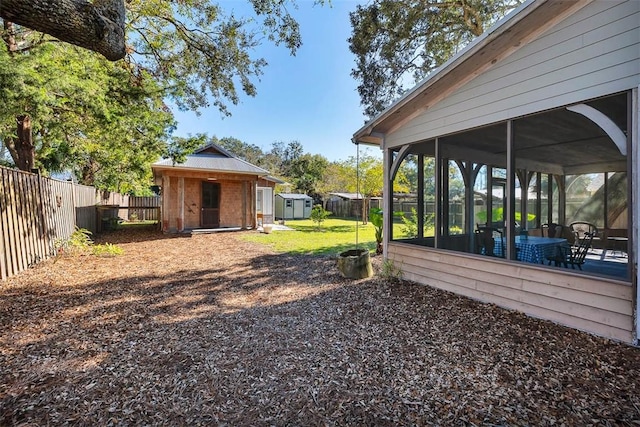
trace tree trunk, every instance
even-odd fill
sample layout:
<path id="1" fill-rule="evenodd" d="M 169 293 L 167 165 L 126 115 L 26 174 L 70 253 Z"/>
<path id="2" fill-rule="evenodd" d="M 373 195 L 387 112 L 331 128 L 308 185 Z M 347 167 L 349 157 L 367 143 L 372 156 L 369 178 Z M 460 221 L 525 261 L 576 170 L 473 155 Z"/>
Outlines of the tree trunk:
<path id="1" fill-rule="evenodd" d="M 362 222 L 365 226 L 368 222 L 368 212 L 367 208 L 368 204 L 367 203 L 368 198 L 363 196 L 362 197 Z"/>
<path id="2" fill-rule="evenodd" d="M 97 169 L 98 171 L 98 166 L 94 160 L 90 160 L 82 167 L 81 174 L 81 184 L 91 186 L 95 184 L 95 176 Z"/>
<path id="3" fill-rule="evenodd" d="M 35 165 L 35 147 L 33 143 L 32 135 L 31 120 L 29 115 L 21 115 L 16 118 L 17 126 L 17 131 L 16 138 L 11 139 L 7 145 L 7 146 L 15 164 L 20 170 L 31 172 Z"/>
<path id="4" fill-rule="evenodd" d="M 110 60 L 117 60 L 125 57 L 125 11 L 124 0 L 95 0 L 91 2 L 84 0 L 0 0 L 0 18 L 4 19 L 35 30 L 49 34 L 63 41 L 98 52 Z"/>
<path id="5" fill-rule="evenodd" d="M 7 47 L 8 53 L 12 54 L 18 50 L 16 39 L 15 27 L 13 23 L 8 21 L 4 21 L 4 30 L 3 39 Z"/>

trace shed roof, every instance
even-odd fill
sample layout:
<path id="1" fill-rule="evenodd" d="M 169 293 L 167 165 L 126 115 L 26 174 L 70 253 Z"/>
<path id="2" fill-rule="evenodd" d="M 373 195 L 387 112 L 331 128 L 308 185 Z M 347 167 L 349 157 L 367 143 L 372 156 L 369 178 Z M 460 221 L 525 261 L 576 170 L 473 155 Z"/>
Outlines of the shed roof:
<path id="1" fill-rule="evenodd" d="M 279 193 L 275 196 L 279 196 L 284 199 L 312 199 L 311 197 L 305 194 L 289 193 Z"/>

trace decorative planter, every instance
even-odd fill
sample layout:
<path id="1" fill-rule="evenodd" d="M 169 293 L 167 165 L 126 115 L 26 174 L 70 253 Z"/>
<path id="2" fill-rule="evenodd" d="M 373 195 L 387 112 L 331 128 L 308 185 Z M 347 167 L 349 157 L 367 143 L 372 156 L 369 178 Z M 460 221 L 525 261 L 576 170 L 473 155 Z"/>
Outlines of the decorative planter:
<path id="1" fill-rule="evenodd" d="M 338 268 L 343 277 L 355 279 L 359 279 L 371 277 L 373 274 L 373 270 L 369 256 L 369 250 L 365 249 L 354 249 L 356 250 L 351 250 L 340 253 L 338 257 Z"/>
<path id="2" fill-rule="evenodd" d="M 273 228 L 273 224 L 263 224 L 263 231 L 265 234 L 269 234 L 271 233 Z"/>

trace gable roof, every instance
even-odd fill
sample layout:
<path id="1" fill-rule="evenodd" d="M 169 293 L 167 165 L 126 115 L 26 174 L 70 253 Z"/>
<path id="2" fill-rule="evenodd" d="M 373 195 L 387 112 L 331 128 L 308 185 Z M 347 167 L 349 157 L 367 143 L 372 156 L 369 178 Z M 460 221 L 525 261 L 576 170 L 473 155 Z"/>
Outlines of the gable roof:
<path id="1" fill-rule="evenodd" d="M 163 169 L 194 170 L 212 172 L 245 174 L 263 176 L 265 177 L 269 175 L 268 171 L 239 158 L 223 148 L 215 144 L 210 144 L 200 148 L 186 158 L 185 162 L 174 165 L 171 159 L 163 159 L 153 164 L 151 169 Z"/>
<path id="2" fill-rule="evenodd" d="M 352 142 L 376 145 L 382 144 L 384 134 L 390 133 L 444 99 L 456 90 L 490 68 L 498 62 L 503 60 L 555 25 L 593 1 L 594 0 L 529 0 L 498 22 L 433 72 L 390 106 L 367 123 L 353 135 Z"/>
<path id="3" fill-rule="evenodd" d="M 278 196 L 284 199 L 311 199 L 313 198 L 305 194 L 289 193 L 279 193 L 275 195 Z"/>

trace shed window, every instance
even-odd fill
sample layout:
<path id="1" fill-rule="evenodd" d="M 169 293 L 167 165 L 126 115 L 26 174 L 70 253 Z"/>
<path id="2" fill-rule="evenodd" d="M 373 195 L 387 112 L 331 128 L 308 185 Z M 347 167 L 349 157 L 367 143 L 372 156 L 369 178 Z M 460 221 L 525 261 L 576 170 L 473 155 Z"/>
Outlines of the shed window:
<path id="1" fill-rule="evenodd" d="M 292 206 L 292 200 L 288 199 L 286 200 L 285 201 L 285 207 L 287 208 L 291 208 Z"/>
<path id="2" fill-rule="evenodd" d="M 305 200 L 305 207 L 310 208 L 311 206 L 311 200 Z"/>

